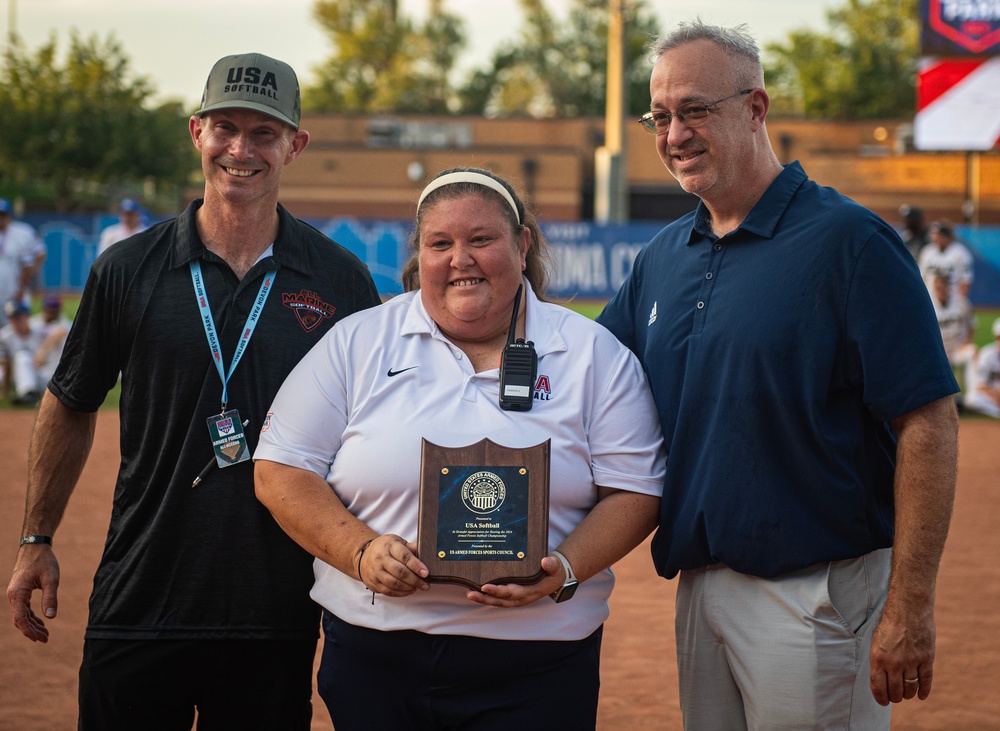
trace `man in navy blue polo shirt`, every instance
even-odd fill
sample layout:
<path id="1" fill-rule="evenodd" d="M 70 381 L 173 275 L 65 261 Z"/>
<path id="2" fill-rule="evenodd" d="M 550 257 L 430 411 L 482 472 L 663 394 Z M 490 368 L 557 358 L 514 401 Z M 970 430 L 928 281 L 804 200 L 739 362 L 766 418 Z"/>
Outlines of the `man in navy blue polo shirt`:
<path id="1" fill-rule="evenodd" d="M 696 211 L 667 226 L 638 257 L 630 277 L 599 319 L 641 358 L 652 385 L 670 454 L 653 555 L 658 572 L 668 579 L 680 573 L 677 597 L 677 633 L 681 704 L 687 729 L 833 728 L 888 729 L 890 703 L 929 695 L 934 661 L 934 585 L 951 513 L 956 475 L 957 415 L 952 394 L 958 390 L 942 346 L 930 300 L 912 258 L 890 225 L 843 196 L 809 180 L 798 163 L 781 166 L 770 145 L 764 123 L 769 104 L 756 45 L 743 28 L 723 29 L 697 22 L 685 24 L 653 46 L 650 113 L 639 120 L 654 136 L 661 161 L 685 189 L 702 199 Z"/>

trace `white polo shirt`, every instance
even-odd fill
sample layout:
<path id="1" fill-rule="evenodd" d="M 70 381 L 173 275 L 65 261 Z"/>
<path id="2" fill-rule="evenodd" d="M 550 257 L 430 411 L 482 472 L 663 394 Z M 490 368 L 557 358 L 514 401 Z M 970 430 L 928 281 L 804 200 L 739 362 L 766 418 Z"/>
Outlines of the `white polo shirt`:
<path id="1" fill-rule="evenodd" d="M 660 496 L 664 479 L 665 455 L 655 408 L 644 374 L 636 358 L 607 329 L 563 307 L 540 302 L 527 285 L 526 338 L 534 342 L 539 356 L 534 406 L 526 413 L 499 409 L 499 368 L 476 373 L 463 351 L 448 341 L 428 315 L 417 291 L 340 321 L 306 356 L 290 374 L 275 399 L 254 457 L 313 471 L 325 478 L 351 512 L 380 534 L 392 533 L 417 541 L 421 437 L 446 448 L 466 446 L 487 437 L 507 447 L 530 447 L 551 438 L 549 547 L 556 548 L 597 503 L 597 485 Z M 434 583 L 429 591 L 398 598 L 379 596 L 374 604 L 362 583 L 316 559 L 313 599 L 350 624 L 384 630 L 413 629 L 433 634 L 458 634 L 500 639 L 575 640 L 589 636 L 608 616 L 608 601 L 615 580 L 610 568 L 582 583 L 571 602 L 558 605 L 546 599 L 512 610 L 469 603 L 461 586 Z"/>

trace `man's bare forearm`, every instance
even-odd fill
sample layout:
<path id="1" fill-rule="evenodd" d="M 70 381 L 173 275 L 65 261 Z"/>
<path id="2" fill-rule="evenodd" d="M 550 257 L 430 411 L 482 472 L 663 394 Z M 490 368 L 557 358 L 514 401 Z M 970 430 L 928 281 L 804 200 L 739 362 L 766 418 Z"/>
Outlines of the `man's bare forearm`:
<path id="1" fill-rule="evenodd" d="M 46 391 L 41 403 L 29 447 L 29 469 L 23 529 L 24 534 L 52 535 L 61 520 L 67 504 L 83 469 L 93 443 L 96 421 L 96 413 L 78 412 L 66 407 L 50 392 Z"/>
<path id="2" fill-rule="evenodd" d="M 954 498 L 957 469 L 957 439 L 958 421 L 953 399 L 949 397 L 932 403 L 896 423 L 899 436 L 896 483 L 896 534 L 894 544 L 894 584 L 914 583 L 909 586 L 894 586 L 905 595 L 932 593 L 940 560 L 948 530 Z"/>

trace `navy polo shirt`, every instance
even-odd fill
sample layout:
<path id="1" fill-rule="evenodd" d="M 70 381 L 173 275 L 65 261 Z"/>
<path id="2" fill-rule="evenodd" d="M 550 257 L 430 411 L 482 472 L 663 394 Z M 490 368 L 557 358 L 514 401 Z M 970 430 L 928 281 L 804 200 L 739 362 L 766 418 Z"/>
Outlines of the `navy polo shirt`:
<path id="1" fill-rule="evenodd" d="M 632 274 L 598 319 L 639 356 L 649 377 L 669 451 L 659 528 L 653 542 L 654 563 L 663 576 L 720 562 L 739 572 L 770 578 L 818 562 L 855 557 L 893 544 L 895 437 L 889 421 L 958 390 L 944 350 L 929 296 L 913 260 L 895 232 L 876 215 L 834 191 L 809 180 L 798 163 L 792 163 L 775 180 L 739 227 L 721 239 L 713 235 L 704 206 L 664 228 L 638 256 Z"/>

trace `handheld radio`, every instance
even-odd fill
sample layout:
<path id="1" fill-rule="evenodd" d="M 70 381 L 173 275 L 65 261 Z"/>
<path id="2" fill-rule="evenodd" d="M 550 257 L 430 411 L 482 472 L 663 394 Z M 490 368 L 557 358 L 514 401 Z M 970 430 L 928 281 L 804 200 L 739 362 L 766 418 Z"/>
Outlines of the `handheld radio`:
<path id="1" fill-rule="evenodd" d="M 523 284 L 518 287 L 514 303 L 507 343 L 503 349 L 500 371 L 500 389 L 499 404 L 502 409 L 516 411 L 529 411 L 533 404 L 533 394 L 537 370 L 537 357 L 533 342 L 518 338 L 515 343 L 515 332 Z"/>

